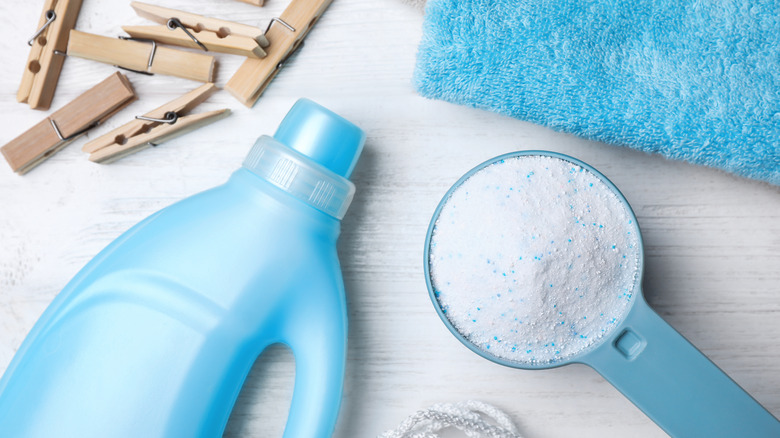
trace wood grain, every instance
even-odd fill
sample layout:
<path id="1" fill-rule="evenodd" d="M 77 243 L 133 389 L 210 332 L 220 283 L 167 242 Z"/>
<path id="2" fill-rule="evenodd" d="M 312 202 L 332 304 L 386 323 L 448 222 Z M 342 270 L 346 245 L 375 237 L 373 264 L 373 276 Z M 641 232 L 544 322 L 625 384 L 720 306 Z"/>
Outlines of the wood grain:
<path id="1" fill-rule="evenodd" d="M 170 18 L 176 18 L 183 24 L 189 28 L 197 32 L 207 30 L 224 38 L 228 36 L 242 36 L 255 40 L 256 43 L 263 47 L 267 46 L 269 43 L 264 34 L 263 29 L 236 22 L 218 19 L 188 12 L 184 10 L 172 9 L 146 3 L 134 1 L 130 5 L 140 17 L 165 25 Z"/>
<path id="2" fill-rule="evenodd" d="M 68 55 L 83 58 L 133 70 L 157 74 L 170 75 L 202 82 L 213 82 L 215 60 L 212 56 L 157 46 L 150 67 L 149 60 L 153 48 L 152 44 L 144 42 L 124 40 L 72 30 L 68 44 Z"/>
<path id="3" fill-rule="evenodd" d="M 189 115 L 181 117 L 173 124 L 164 123 L 152 128 L 148 133 L 142 133 L 130 138 L 124 143 L 113 144 L 100 149 L 90 154 L 89 160 L 98 163 L 108 164 L 146 148 L 159 145 L 169 140 L 188 133 L 226 117 L 230 114 L 230 109 L 222 109 Z"/>
<path id="4" fill-rule="evenodd" d="M 261 59 L 247 58 L 224 87 L 243 104 L 251 107 L 257 100 L 279 71 L 280 67 L 289 55 L 299 47 L 305 37 L 327 8 L 332 0 L 292 0 L 279 18 L 293 28 L 293 31 L 280 24 L 271 25 L 266 35 L 269 41 L 269 45 L 266 49 L 266 56 Z"/>
<path id="5" fill-rule="evenodd" d="M 46 110 L 50 107 L 64 61 L 64 57 L 56 52 L 66 52 L 70 30 L 75 26 L 81 6 L 82 0 L 46 0 L 37 30 L 47 22 L 46 12 L 50 10 L 54 11 L 56 17 L 33 42 L 17 95 L 17 101 L 28 103 L 32 109 Z"/>
<path id="6" fill-rule="evenodd" d="M 0 166 L 0 370 L 5 368 L 39 315 L 76 272 L 112 240 L 144 217 L 178 200 L 226 181 L 259 135 L 272 133 L 297 97 L 309 97 L 363 127 L 369 138 L 353 177 L 358 193 L 343 223 L 339 249 L 345 279 L 350 317 L 347 374 L 336 438 L 373 437 L 396 426 L 409 415 L 434 403 L 478 398 L 509 411 L 526 438 L 614 437 L 655 438 L 666 434 L 591 369 L 573 365 L 546 371 L 513 370 L 481 359 L 462 346 L 440 322 L 429 299 L 423 275 L 423 244 L 429 219 L 447 188 L 469 169 L 493 156 L 520 149 L 547 149 L 578 157 L 601 171 L 618 186 L 636 211 L 646 247 L 644 291 L 654 309 L 772 412 L 780 416 L 780 188 L 624 148 L 587 141 L 488 112 L 421 98 L 415 94 L 411 80 L 423 20 L 417 10 L 396 0 L 337 0 L 330 6 L 298 54 L 291 59 L 252 109 L 241 106 L 226 92 L 218 92 L 198 107 L 201 112 L 230 106 L 233 116 L 154 149 L 137 153 L 106 167 L 89 162 L 79 149 L 85 139 L 57 154 L 23 178 Z M 226 430 L 226 437 L 281 437 L 292 391 L 293 358 L 288 349 L 277 347 L 261 356 L 241 393 Z M 0 1 L 0 10 L 8 20 L 0 41 L 5 63 L 0 64 L 0 120 L 6 141 L 41 119 L 41 114 L 15 102 L 15 92 L 29 48 L 24 44 L 30 28 L 39 18 L 40 6 Z M 131 75 L 140 99 L 88 137 L 93 138 L 194 88 L 191 82 L 168 76 Z M 269 2 L 262 8 L 230 0 L 166 0 L 165 5 L 260 27 L 282 13 L 288 1 Z M 121 2 L 84 2 L 78 29 L 113 36 L 121 25 L 148 24 Z M 111 66 L 70 58 L 64 67 L 53 105 L 58 108 L 114 70 Z M 243 59 L 219 54 L 221 87 Z"/>
<path id="7" fill-rule="evenodd" d="M 142 115 L 148 118 L 163 119 L 167 112 L 173 112 L 180 116 L 191 111 L 217 91 L 219 89 L 212 83 L 208 83 L 200 86 L 191 91 Z M 140 119 L 134 118 L 131 121 L 109 132 L 89 141 L 82 147 L 82 151 L 88 153 L 92 153 L 109 146 L 116 144 L 118 139 L 120 144 L 137 135 L 142 133 L 152 126 L 152 122 Z"/>
<path id="8" fill-rule="evenodd" d="M 220 36 L 215 33 L 207 31 L 190 31 L 209 51 L 236 55 L 254 58 L 262 58 L 267 54 L 254 39 L 238 35 L 230 35 Z M 181 28 L 170 29 L 162 25 L 156 26 L 123 26 L 122 29 L 133 38 L 146 39 L 151 39 L 160 43 L 201 50 L 200 46 Z"/>
<path id="9" fill-rule="evenodd" d="M 126 77 L 119 73 L 114 73 L 81 95 L 5 145 L 0 150 L 15 172 L 26 173 L 75 139 L 82 132 L 93 125 L 101 123 L 136 98 L 134 91 Z M 54 127 L 55 123 L 63 139 L 58 134 Z"/>
<path id="10" fill-rule="evenodd" d="M 140 2 L 132 2 L 131 6 L 139 16 L 161 24 L 161 26 L 123 26 L 123 30 L 135 38 L 151 39 L 163 43 L 197 49 L 202 49 L 199 43 L 211 51 L 239 55 L 254 58 L 263 58 L 266 54 L 262 47 L 266 47 L 269 43 L 262 29 L 240 23 L 217 19 L 183 11 Z M 187 32 L 180 27 L 170 28 L 167 25 L 171 19 L 177 20 L 183 26 L 187 28 Z M 197 37 L 198 43 L 193 40 L 191 36 Z"/>

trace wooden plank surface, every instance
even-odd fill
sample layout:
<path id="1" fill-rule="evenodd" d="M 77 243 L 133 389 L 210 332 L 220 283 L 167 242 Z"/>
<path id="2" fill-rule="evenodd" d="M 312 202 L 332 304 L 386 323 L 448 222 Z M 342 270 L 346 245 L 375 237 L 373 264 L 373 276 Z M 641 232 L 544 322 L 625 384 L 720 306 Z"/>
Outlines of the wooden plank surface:
<path id="1" fill-rule="evenodd" d="M 605 173 L 630 200 L 643 230 L 646 252 L 645 293 L 653 307 L 774 414 L 780 416 L 780 188 L 707 169 L 581 139 L 490 113 L 421 98 L 414 93 L 410 82 L 421 23 L 419 12 L 397 0 L 335 0 L 304 44 L 251 110 L 222 90 L 198 107 L 198 112 L 230 107 L 235 114 L 215 124 L 105 166 L 90 163 L 80 149 L 83 143 L 192 89 L 192 82 L 165 76 L 146 77 L 128 73 L 140 98 L 103 126 L 68 147 L 26 176 L 15 175 L 6 167 L 0 167 L 0 370 L 4 369 L 39 315 L 68 280 L 105 245 L 139 220 L 170 203 L 225 181 L 260 134 L 271 134 L 297 97 L 310 97 L 358 124 L 369 134 L 366 148 L 353 177 L 358 192 L 344 223 L 339 247 L 346 283 L 350 316 L 349 347 L 345 393 L 335 438 L 372 437 L 399 424 L 407 415 L 432 403 L 477 398 L 510 411 L 525 437 L 664 437 L 664 433 L 596 373 L 581 365 L 545 371 L 519 371 L 495 365 L 469 352 L 443 327 L 428 298 L 422 271 L 423 243 L 428 221 L 443 193 L 462 173 L 492 156 L 520 149 L 549 149 L 578 157 Z M 228 437 L 280 437 L 292 389 L 292 356 L 282 348 L 274 348 L 255 366 L 227 428 Z M 3 144 L 44 117 L 14 99 L 29 48 L 25 42 L 37 22 L 41 5 L 5 2 L 0 10 L 8 18 L 0 43 L 5 61 L 0 65 L 0 122 Z M 162 5 L 261 27 L 285 8 L 286 1 L 270 1 L 262 8 L 231 0 L 165 0 Z M 78 30 L 106 35 L 118 35 L 121 25 L 148 25 L 124 2 L 84 1 Z M 109 66 L 74 58 L 66 61 L 52 108 L 58 108 L 114 70 Z M 243 59 L 218 54 L 217 84 L 222 87 Z"/>

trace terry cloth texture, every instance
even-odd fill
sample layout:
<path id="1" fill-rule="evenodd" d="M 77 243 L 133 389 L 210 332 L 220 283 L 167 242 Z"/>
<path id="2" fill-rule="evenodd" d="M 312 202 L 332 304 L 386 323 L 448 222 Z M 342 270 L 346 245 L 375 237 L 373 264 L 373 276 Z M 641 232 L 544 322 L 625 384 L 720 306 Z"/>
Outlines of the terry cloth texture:
<path id="1" fill-rule="evenodd" d="M 423 96 L 486 109 L 592 139 L 665 155 L 671 158 L 719 168 L 780 186 L 780 2 L 776 0 L 704 0 L 682 1 L 638 0 L 428 0 L 414 80 L 416 88 Z"/>

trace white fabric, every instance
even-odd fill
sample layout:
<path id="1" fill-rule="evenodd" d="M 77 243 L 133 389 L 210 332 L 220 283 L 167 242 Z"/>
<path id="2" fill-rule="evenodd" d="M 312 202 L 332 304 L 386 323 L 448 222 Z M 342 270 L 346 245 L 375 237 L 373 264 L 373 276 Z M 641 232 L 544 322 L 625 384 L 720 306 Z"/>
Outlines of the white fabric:
<path id="1" fill-rule="evenodd" d="M 420 411 L 408 418 L 395 429 L 384 433 L 378 438 L 440 438 L 439 432 L 452 428 L 462 431 L 468 438 L 522 438 L 516 427 L 506 413 L 491 405 L 482 402 L 470 400 L 465 402 L 436 404 L 426 410 Z"/>

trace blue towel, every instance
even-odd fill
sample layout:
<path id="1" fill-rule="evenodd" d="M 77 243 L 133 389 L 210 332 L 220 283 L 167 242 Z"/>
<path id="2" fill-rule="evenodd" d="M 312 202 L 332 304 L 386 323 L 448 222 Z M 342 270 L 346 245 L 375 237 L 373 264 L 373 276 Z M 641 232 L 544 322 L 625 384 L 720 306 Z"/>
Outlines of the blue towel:
<path id="1" fill-rule="evenodd" d="M 429 0 L 414 80 L 416 88 L 424 96 L 493 111 L 588 138 L 726 170 L 730 172 L 780 185 L 780 1 L 770 0 Z"/>

